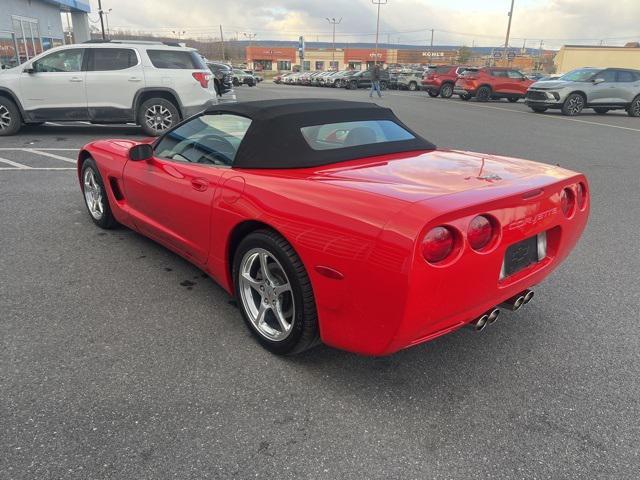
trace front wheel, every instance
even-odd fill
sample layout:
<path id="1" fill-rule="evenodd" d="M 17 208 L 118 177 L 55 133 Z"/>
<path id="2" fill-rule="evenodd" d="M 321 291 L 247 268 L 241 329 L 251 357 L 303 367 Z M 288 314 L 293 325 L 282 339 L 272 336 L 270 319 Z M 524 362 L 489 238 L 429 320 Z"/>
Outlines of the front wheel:
<path id="1" fill-rule="evenodd" d="M 381 81 L 383 82 L 380 82 L 380 90 L 386 90 L 387 88 L 387 83 L 385 81 Z"/>
<path id="2" fill-rule="evenodd" d="M 482 87 L 478 89 L 476 96 L 477 101 L 480 102 L 486 102 L 490 100 L 491 94 L 491 88 L 487 86 L 482 86 Z"/>
<path id="3" fill-rule="evenodd" d="M 239 82 L 238 78 L 233 78 L 232 82 L 233 84 L 233 86 L 238 87 L 240 86 L 240 82 Z"/>
<path id="4" fill-rule="evenodd" d="M 427 91 L 427 92 L 429 96 L 434 98 L 438 96 L 439 94 L 439 92 L 435 90 L 431 90 L 431 89 Z"/>
<path id="5" fill-rule="evenodd" d="M 87 158 L 84 162 L 82 167 L 81 176 L 82 181 L 81 186 L 85 201 L 85 204 L 92 220 L 98 227 L 105 229 L 110 229 L 118 225 L 112 214 L 102 178 L 95 162 L 92 158 Z"/>
<path id="6" fill-rule="evenodd" d="M 357 89 L 358 87 L 357 81 L 351 81 L 348 85 L 347 89 Z"/>
<path id="7" fill-rule="evenodd" d="M 417 90 L 417 86 L 416 82 L 410 82 L 408 87 L 409 91 L 415 91 Z"/>
<path id="8" fill-rule="evenodd" d="M 581 94 L 577 93 L 571 93 L 566 99 L 563 105 L 561 110 L 564 115 L 570 116 L 574 116 L 579 114 L 583 109 L 585 105 L 585 99 Z"/>
<path id="9" fill-rule="evenodd" d="M 440 94 L 441 98 L 443 98 L 447 99 L 451 97 L 453 93 L 453 87 L 452 85 L 447 83 L 442 86 L 440 90 Z"/>
<path id="10" fill-rule="evenodd" d="M 233 271 L 234 285 L 238 303 L 247 326 L 263 347 L 276 354 L 295 354 L 315 346 L 319 341 L 316 306 L 309 278 L 302 262 L 289 243 L 277 233 L 269 230 L 259 230 L 250 234 L 242 240 L 234 256 Z"/>
<path id="11" fill-rule="evenodd" d="M 5 97 L 0 96 L 0 136 L 6 136 L 13 135 L 21 129 L 22 120 L 19 109 L 13 101 Z"/>
<path id="12" fill-rule="evenodd" d="M 628 109 L 627 110 L 628 115 L 632 117 L 640 117 L 640 95 L 639 95 L 632 101 Z"/>
<path id="13" fill-rule="evenodd" d="M 174 126 L 180 121 L 180 116 L 178 110 L 174 104 L 163 98 L 153 98 L 144 102 L 140 107 L 137 120 L 145 133 L 150 136 L 158 136 Z"/>

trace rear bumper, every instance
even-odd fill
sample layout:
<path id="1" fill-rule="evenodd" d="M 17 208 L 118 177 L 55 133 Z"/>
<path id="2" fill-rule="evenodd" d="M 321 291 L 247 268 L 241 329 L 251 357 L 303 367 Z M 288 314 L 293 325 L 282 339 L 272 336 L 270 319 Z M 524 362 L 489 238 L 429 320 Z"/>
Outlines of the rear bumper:
<path id="1" fill-rule="evenodd" d="M 182 111 L 184 119 L 189 118 L 203 111 L 212 106 L 217 105 L 217 99 L 213 98 L 201 105 L 189 106 L 183 106 Z"/>
<path id="2" fill-rule="evenodd" d="M 472 191 L 457 194 L 459 209 L 451 212 L 451 198 L 447 195 L 415 204 L 415 207 L 397 215 L 380 235 L 368 258 L 365 278 L 345 275 L 343 282 L 332 282 L 341 289 L 329 292 L 319 288 L 317 294 L 322 340 L 329 345 L 367 355 L 387 355 L 452 332 L 467 324 L 506 300 L 542 282 L 570 253 L 580 237 L 587 223 L 590 199 L 568 219 L 560 210 L 560 193 L 564 187 L 573 188 L 578 181 L 588 184 L 582 175 L 573 175 L 554 184 L 549 184 L 549 177 L 528 179 L 527 189 L 544 189 L 544 196 L 526 202 L 522 201 L 522 185 L 517 193 L 477 206 L 477 195 Z M 462 238 L 471 219 L 481 213 L 495 218 L 500 226 L 496 242 L 485 252 L 475 252 L 464 244 L 448 263 L 436 266 L 427 263 L 418 250 L 415 234 L 405 227 L 424 218 L 424 211 L 448 212 L 435 216 L 416 236 L 422 239 L 427 231 L 437 225 L 448 225 L 459 231 Z M 542 232 L 547 234 L 547 249 L 545 258 L 501 280 L 502 263 L 508 247 Z"/>

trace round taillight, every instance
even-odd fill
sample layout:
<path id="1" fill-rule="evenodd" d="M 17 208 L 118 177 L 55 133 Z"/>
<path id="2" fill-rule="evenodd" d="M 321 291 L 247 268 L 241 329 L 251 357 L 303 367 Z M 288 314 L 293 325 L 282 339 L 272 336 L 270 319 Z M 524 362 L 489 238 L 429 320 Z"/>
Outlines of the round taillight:
<path id="1" fill-rule="evenodd" d="M 564 188 L 561 194 L 561 206 L 563 213 L 566 217 L 570 217 L 572 215 L 575 205 L 575 198 L 574 194 L 572 190 L 568 188 Z"/>
<path id="2" fill-rule="evenodd" d="M 439 226 L 430 230 L 426 235 L 422 243 L 422 254 L 427 261 L 431 263 L 437 263 L 442 261 L 450 255 L 453 250 L 455 241 L 453 232 L 448 227 Z"/>
<path id="3" fill-rule="evenodd" d="M 576 186 L 576 190 L 577 202 L 578 206 L 581 210 L 584 209 L 586 202 L 586 188 L 583 183 L 578 183 Z"/>
<path id="4" fill-rule="evenodd" d="M 480 250 L 487 246 L 493 237 L 493 227 L 489 219 L 484 216 L 477 216 L 470 222 L 468 230 L 467 238 L 471 247 L 475 250 Z"/>

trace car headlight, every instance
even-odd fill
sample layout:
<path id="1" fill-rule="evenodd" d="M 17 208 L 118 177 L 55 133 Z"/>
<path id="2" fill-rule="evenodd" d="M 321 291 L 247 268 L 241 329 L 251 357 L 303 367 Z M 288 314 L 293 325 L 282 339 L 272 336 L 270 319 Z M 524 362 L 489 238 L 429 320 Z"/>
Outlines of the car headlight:
<path id="1" fill-rule="evenodd" d="M 547 95 L 554 98 L 557 101 L 559 101 L 560 97 L 560 94 L 557 92 L 547 92 Z"/>

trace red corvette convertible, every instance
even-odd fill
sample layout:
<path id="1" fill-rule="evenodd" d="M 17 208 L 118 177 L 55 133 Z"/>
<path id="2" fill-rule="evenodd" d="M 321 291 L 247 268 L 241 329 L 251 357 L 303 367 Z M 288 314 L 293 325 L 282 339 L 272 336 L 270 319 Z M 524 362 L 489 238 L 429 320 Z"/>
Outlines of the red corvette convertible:
<path id="1" fill-rule="evenodd" d="M 531 287 L 539 283 L 569 255 L 587 223 L 589 208 L 588 184 L 585 176 L 562 168 L 518 159 L 437 148 L 404 125 L 390 110 L 371 103 L 319 100 L 275 100 L 218 105 L 182 123 L 151 143 L 128 140 L 100 140 L 84 146 L 78 157 L 78 177 L 90 216 L 97 225 L 107 229 L 119 223 L 155 240 L 200 267 L 235 297 L 248 327 L 263 346 L 280 355 L 299 352 L 320 342 L 366 355 L 384 355 L 444 335 L 466 325 L 478 330 L 495 321 L 501 308 L 515 310 L 533 298 Z"/>

